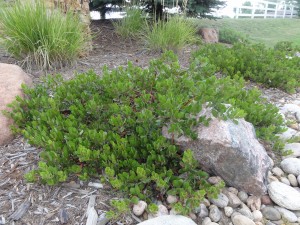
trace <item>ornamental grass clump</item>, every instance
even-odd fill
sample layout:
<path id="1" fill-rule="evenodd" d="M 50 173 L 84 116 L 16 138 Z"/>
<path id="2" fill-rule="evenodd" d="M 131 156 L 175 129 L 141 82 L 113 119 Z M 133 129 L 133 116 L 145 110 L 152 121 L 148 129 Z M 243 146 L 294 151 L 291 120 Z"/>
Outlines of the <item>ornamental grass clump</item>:
<path id="1" fill-rule="evenodd" d="M 113 25 L 117 34 L 118 34 L 124 38 L 137 38 L 139 34 L 140 35 L 143 28 L 145 27 L 146 23 L 146 19 L 141 9 L 137 8 L 128 7 L 125 11 L 126 11 L 126 16 L 123 18 L 114 22 L 113 21 Z"/>
<path id="2" fill-rule="evenodd" d="M 152 24 L 148 24 L 145 30 L 142 38 L 149 49 L 155 51 L 163 51 L 170 50 L 177 51 L 188 45 L 197 42 L 196 33 L 196 27 L 194 23 L 184 17 L 180 16 L 169 17 L 168 21 L 159 21 Z"/>
<path id="3" fill-rule="evenodd" d="M 244 90 L 244 81 L 240 78 L 232 79 L 228 77 L 221 79 L 206 74 L 215 72 L 213 67 L 203 65 L 199 67 L 194 63 L 188 71 L 180 68 L 178 60 L 173 53 L 167 52 L 159 59 L 152 61 L 147 69 L 134 66 L 130 62 L 126 68 L 120 67 L 111 71 L 105 67 L 101 78 L 91 71 L 85 74 L 79 74 L 73 80 L 64 81 L 61 76 L 50 77 L 43 83 L 33 88 L 24 87 L 25 99 L 18 98 L 11 106 L 12 111 L 7 113 L 15 122 L 14 131 L 23 135 L 32 145 L 43 147 L 38 168 L 25 175 L 28 181 L 37 181 L 51 185 L 65 181 L 70 175 L 74 175 L 83 180 L 100 176 L 103 182 L 108 182 L 112 188 L 123 191 L 130 199 L 123 202 L 113 202 L 114 207 L 119 210 L 109 213 L 111 219 L 127 212 L 129 204 L 136 203 L 138 199 L 144 200 L 150 203 L 156 199 L 163 201 L 168 194 L 178 196 L 179 201 L 173 206 L 177 212 L 187 214 L 197 207 L 204 197 L 215 198 L 224 184 L 210 185 L 207 180 L 208 174 L 201 170 L 201 162 L 197 162 L 190 150 L 183 151 L 176 146 L 173 139 L 169 140 L 162 135 L 162 127 L 167 126 L 171 135 L 185 135 L 192 138 L 198 137 L 193 128 L 201 123 L 208 124 L 210 118 L 196 116 L 205 104 L 212 108 L 213 115 L 225 119 L 241 118 L 251 111 L 251 107 L 256 108 L 255 112 L 261 127 L 282 126 L 282 119 L 276 107 L 265 103 L 257 90 Z M 270 130 L 269 135 L 275 135 L 278 130 Z M 227 108 L 223 103 L 228 103 L 232 106 Z M 151 205 L 151 210 L 155 210 L 155 206 Z"/>
<path id="4" fill-rule="evenodd" d="M 63 13 L 58 9 L 53 11 L 47 10 L 43 1 L 37 0 L 27 0 L 25 1 L 18 1 L 10 7 L 0 9 L 0 39 L 4 47 L 11 55 L 28 64 L 27 66 L 36 65 L 40 68 L 45 69 L 64 65 L 73 61 L 77 58 L 86 50 L 88 37 L 83 24 L 81 23 L 79 18 L 71 12 Z"/>

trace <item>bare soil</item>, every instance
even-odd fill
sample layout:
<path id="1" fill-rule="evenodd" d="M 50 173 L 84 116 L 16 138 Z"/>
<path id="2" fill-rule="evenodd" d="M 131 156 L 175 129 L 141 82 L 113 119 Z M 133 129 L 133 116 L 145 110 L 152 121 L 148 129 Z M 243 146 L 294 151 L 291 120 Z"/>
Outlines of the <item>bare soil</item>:
<path id="1" fill-rule="evenodd" d="M 87 218 L 87 210 L 89 202 L 96 195 L 96 200 L 93 205 L 99 215 L 109 210 L 109 201 L 110 199 L 123 197 L 116 193 L 108 186 L 104 185 L 102 189 L 88 186 L 88 182 L 81 182 L 75 177 L 69 178 L 68 182 L 59 185 L 53 186 L 26 183 L 23 177 L 26 172 L 36 167 L 39 159 L 39 154 L 42 150 L 29 145 L 22 137 L 16 137 L 11 143 L 5 146 L 0 146 L 0 224 L 33 225 L 68 224 L 73 225 L 86 224 Z M 81 73 L 93 69 L 97 74 L 101 74 L 101 69 L 105 64 L 110 68 L 115 68 L 119 66 L 126 66 L 128 61 L 132 61 L 135 65 L 146 67 L 151 59 L 159 57 L 160 53 L 155 53 L 147 51 L 143 46 L 142 42 L 134 40 L 124 40 L 116 34 L 110 20 L 92 21 L 91 27 L 93 34 L 93 49 L 89 55 L 80 59 L 77 63 L 71 66 L 60 69 L 48 71 L 31 70 L 27 71 L 32 77 L 35 83 L 41 82 L 41 78 L 47 74 L 53 74 L 58 73 L 62 74 L 64 78 L 71 79 L 77 73 Z M 265 89 L 261 88 L 267 98 L 272 102 L 277 102 L 283 99 L 285 100 L 294 99 L 295 97 L 275 89 Z M 194 46 L 181 50 L 178 54 L 181 66 L 188 67 L 191 51 L 198 47 Z M 1 50 L 0 50 L 0 63 L 22 64 Z M 131 215 L 122 221 L 113 224 L 137 224 L 139 220 Z M 100 180 L 91 180 L 90 182 L 100 183 Z M 256 84 L 250 84 L 251 87 Z"/>

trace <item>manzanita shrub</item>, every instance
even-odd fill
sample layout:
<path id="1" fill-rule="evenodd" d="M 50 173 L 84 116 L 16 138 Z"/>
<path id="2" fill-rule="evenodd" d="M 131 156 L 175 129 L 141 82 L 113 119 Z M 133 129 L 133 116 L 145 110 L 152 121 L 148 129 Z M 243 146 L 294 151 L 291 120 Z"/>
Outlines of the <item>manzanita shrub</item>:
<path id="1" fill-rule="evenodd" d="M 262 44 L 237 43 L 232 46 L 234 47 L 229 48 L 222 44 L 206 45 L 194 54 L 194 58 L 199 61 L 205 61 L 215 65 L 218 71 L 225 75 L 232 77 L 236 75 L 240 76 L 248 80 L 263 84 L 267 87 L 274 87 L 282 89 L 290 93 L 295 93 L 295 88 L 299 86 L 300 76 L 300 57 L 291 57 L 291 55 L 287 45 L 283 43 L 279 44 L 275 49 L 267 48 Z"/>
<path id="2" fill-rule="evenodd" d="M 152 61 L 147 69 L 133 66 L 130 62 L 126 68 L 120 67 L 111 71 L 105 67 L 101 78 L 91 71 L 87 73 L 78 75 L 72 80 L 64 81 L 61 76 L 48 77 L 45 82 L 33 88 L 23 87 L 26 96 L 24 99 L 18 98 L 11 106 L 12 110 L 9 114 L 15 121 L 15 131 L 22 134 L 33 145 L 44 148 L 40 155 L 39 167 L 25 175 L 28 181 L 38 181 L 52 185 L 64 181 L 71 175 L 76 175 L 83 180 L 100 176 L 114 188 L 122 191 L 130 197 L 127 201 L 114 201 L 113 205 L 119 210 L 110 213 L 111 217 L 118 216 L 117 212 L 126 213 L 126 206 L 141 199 L 151 203 L 155 199 L 163 200 L 168 193 L 179 197 L 179 202 L 174 205 L 176 211 L 186 214 L 195 208 L 204 197 L 216 197 L 224 184 L 211 185 L 207 182 L 208 174 L 202 171 L 191 150 L 183 152 L 175 145 L 173 140 L 168 140 L 162 136 L 162 127 L 168 125 L 170 133 L 196 138 L 193 128 L 200 123 L 209 124 L 209 117 L 196 119 L 196 115 L 200 112 L 203 104 L 212 107 L 214 116 L 226 119 L 233 119 L 245 116 L 259 128 L 268 130 L 268 137 L 276 134 L 283 122 L 276 108 L 261 99 L 258 90 L 245 90 L 243 79 L 226 77 L 219 79 L 214 76 L 208 76 L 207 73 L 215 74 L 214 68 L 208 64 L 192 64 L 188 71 L 180 68 L 177 58 L 173 53 L 168 52 L 159 59 Z M 151 204 L 149 210 L 154 211 L 158 208 Z M 225 104 L 232 104 L 229 108 Z"/>

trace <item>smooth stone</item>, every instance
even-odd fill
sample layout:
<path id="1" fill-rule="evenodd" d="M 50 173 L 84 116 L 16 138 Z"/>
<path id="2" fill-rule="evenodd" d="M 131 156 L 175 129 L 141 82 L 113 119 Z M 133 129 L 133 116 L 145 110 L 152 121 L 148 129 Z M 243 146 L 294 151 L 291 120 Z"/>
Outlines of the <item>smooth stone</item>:
<path id="1" fill-rule="evenodd" d="M 193 220 L 196 220 L 197 218 L 197 216 L 193 213 L 189 213 L 189 217 Z"/>
<path id="2" fill-rule="evenodd" d="M 246 192 L 242 191 L 240 191 L 239 193 L 238 191 L 238 196 L 241 201 L 245 203 L 246 203 L 248 198 L 248 194 Z"/>
<path id="3" fill-rule="evenodd" d="M 297 180 L 300 187 L 300 174 L 298 177 L 297 175 Z"/>
<path id="4" fill-rule="evenodd" d="M 267 207 L 264 207 L 261 211 L 263 215 L 266 219 L 274 221 L 279 220 L 281 219 L 281 215 L 279 211 L 273 207 L 269 206 L 265 206 Z"/>
<path id="5" fill-rule="evenodd" d="M 206 225 L 218 225 L 220 224 L 213 222 L 211 222 Z"/>
<path id="6" fill-rule="evenodd" d="M 181 214 L 179 213 L 173 208 L 172 208 L 169 213 L 169 215 L 176 215 Z"/>
<path id="7" fill-rule="evenodd" d="M 205 217 L 202 222 L 202 225 L 207 225 L 212 222 L 210 218 L 209 217 Z"/>
<path id="8" fill-rule="evenodd" d="M 298 182 L 296 176 L 292 174 L 289 174 L 287 177 L 291 185 L 291 186 L 296 187 L 298 186 Z"/>
<path id="9" fill-rule="evenodd" d="M 288 158 L 284 159 L 281 163 L 281 167 L 283 170 L 285 172 L 289 174 L 294 174 L 296 176 L 300 175 L 300 159 L 296 158 Z"/>
<path id="10" fill-rule="evenodd" d="M 289 186 L 291 186 L 290 183 L 290 181 L 285 177 L 280 177 L 280 182 L 281 182 Z"/>
<path id="11" fill-rule="evenodd" d="M 247 200 L 247 206 L 252 210 L 250 211 L 260 210 L 261 206 L 261 201 L 260 197 L 252 196 L 250 196 Z"/>
<path id="12" fill-rule="evenodd" d="M 229 201 L 228 206 L 233 207 L 231 208 L 236 208 L 242 204 L 242 202 L 238 197 L 237 195 L 231 192 L 225 191 L 224 192 L 224 193 L 227 197 Z"/>
<path id="13" fill-rule="evenodd" d="M 211 203 L 215 205 L 220 208 L 223 208 L 227 206 L 229 201 L 226 195 L 222 193 L 220 193 L 217 198 L 218 199 L 210 199 Z"/>
<path id="14" fill-rule="evenodd" d="M 262 221 L 263 217 L 262 213 L 260 213 L 262 212 L 258 210 L 254 210 L 252 213 L 254 219 L 253 220 L 254 222 L 258 222 Z"/>
<path id="15" fill-rule="evenodd" d="M 255 225 L 265 225 L 263 223 L 259 222 L 255 222 Z"/>
<path id="16" fill-rule="evenodd" d="M 168 195 L 167 200 L 166 200 L 168 204 L 173 204 L 177 202 L 178 201 L 178 197 L 177 196 L 169 195 Z"/>
<path id="17" fill-rule="evenodd" d="M 221 218 L 221 213 L 217 206 L 213 205 L 212 204 L 209 208 L 209 215 L 210 219 L 214 222 L 218 222 Z"/>
<path id="18" fill-rule="evenodd" d="M 238 190 L 237 189 L 233 187 L 229 187 L 228 190 L 230 192 L 236 195 L 238 194 Z"/>
<path id="19" fill-rule="evenodd" d="M 224 208 L 224 212 L 227 217 L 230 217 L 234 211 L 232 207 L 231 207 L 228 206 Z"/>
<path id="20" fill-rule="evenodd" d="M 272 221 L 267 221 L 265 225 L 277 225 L 271 222 Z"/>
<path id="21" fill-rule="evenodd" d="M 285 158 L 293 158 L 300 157 L 300 143 L 287 143 L 289 144 L 285 144 L 284 151 L 290 150 L 293 152 L 289 155 L 283 157 Z"/>
<path id="22" fill-rule="evenodd" d="M 207 181 L 211 184 L 215 185 L 216 184 L 217 184 L 222 181 L 222 178 L 218 176 L 211 176 L 213 177 L 209 177 Z"/>
<path id="23" fill-rule="evenodd" d="M 267 181 L 268 179 L 268 183 L 274 182 L 275 181 L 279 181 L 277 178 L 277 177 L 270 175 L 269 177 L 268 175 Z"/>
<path id="24" fill-rule="evenodd" d="M 241 215 L 237 215 L 233 217 L 232 220 L 233 224 L 236 225 L 255 225 L 255 224 L 252 220 L 245 216 Z"/>
<path id="25" fill-rule="evenodd" d="M 271 170 L 273 174 L 279 177 L 283 176 L 284 174 L 284 173 L 279 167 L 275 167 Z"/>
<path id="26" fill-rule="evenodd" d="M 273 182 L 269 184 L 268 189 L 269 195 L 272 200 L 273 201 L 278 205 L 284 208 L 291 210 L 300 210 L 300 194 L 298 191 L 291 187 L 287 185 L 280 182 Z"/>
<path id="27" fill-rule="evenodd" d="M 283 218 L 284 218 L 290 222 L 297 222 L 298 220 L 297 215 L 296 217 L 295 213 L 291 212 L 291 211 L 281 207 L 275 206 L 273 207 L 276 208 L 279 212 Z"/>
<path id="28" fill-rule="evenodd" d="M 297 134 L 297 131 L 293 129 L 289 128 L 286 129 L 288 130 L 278 135 L 281 140 L 286 141 L 293 137 Z"/>
<path id="29" fill-rule="evenodd" d="M 247 217 L 252 220 L 254 219 L 251 211 L 245 204 L 242 204 L 242 208 L 241 208 L 238 210 L 236 211 L 243 215 Z"/>
<path id="30" fill-rule="evenodd" d="M 169 214 L 168 210 L 165 205 L 160 204 L 159 206 L 158 204 L 158 210 L 155 215 L 157 216 L 161 216 L 168 215 Z"/>
<path id="31" fill-rule="evenodd" d="M 134 215 L 139 216 L 141 216 L 144 212 L 147 207 L 147 203 L 144 201 L 139 201 L 137 205 L 136 203 L 133 207 L 133 211 Z"/>
<path id="32" fill-rule="evenodd" d="M 199 211 L 198 216 L 202 218 L 208 217 L 209 214 L 208 211 L 207 207 L 203 204 L 200 204 L 199 209 L 200 207 Z"/>
<path id="33" fill-rule="evenodd" d="M 165 216 L 161 216 L 139 223 L 137 224 L 139 225 L 197 225 L 192 219 L 179 215 L 163 215 Z"/>
<path id="34" fill-rule="evenodd" d="M 270 197 L 268 196 L 270 195 L 263 195 L 261 198 L 261 203 L 265 205 L 271 205 L 272 203 L 272 201 Z"/>

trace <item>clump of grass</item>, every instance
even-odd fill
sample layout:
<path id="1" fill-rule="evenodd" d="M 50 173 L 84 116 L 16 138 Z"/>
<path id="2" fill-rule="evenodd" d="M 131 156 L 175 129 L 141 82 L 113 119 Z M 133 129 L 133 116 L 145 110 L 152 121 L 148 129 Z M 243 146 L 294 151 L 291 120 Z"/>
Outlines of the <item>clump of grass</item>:
<path id="1" fill-rule="evenodd" d="M 146 28 L 145 35 L 144 39 L 148 48 L 155 51 L 163 51 L 170 50 L 177 51 L 187 45 L 196 42 L 196 28 L 194 24 L 190 21 L 183 17 L 176 16 L 170 18 L 167 22 L 163 21 L 159 21 L 152 26 L 148 25 Z"/>
<path id="2" fill-rule="evenodd" d="M 126 17 L 123 18 L 113 23 L 116 33 L 125 38 L 134 38 L 138 36 L 145 25 L 146 24 L 146 20 L 141 9 L 137 8 L 132 8 L 128 7 L 126 10 Z"/>
<path id="3" fill-rule="evenodd" d="M 64 65 L 73 61 L 86 50 L 88 36 L 83 25 L 78 17 L 70 12 L 65 14 L 58 10 L 51 11 L 46 9 L 44 2 L 40 0 L 27 0 L 25 1 L 18 1 L 10 7 L 0 9 L 0 39 L 6 50 L 16 58 L 24 61 L 30 66 L 35 65 L 42 69 L 46 69 Z"/>
<path id="4" fill-rule="evenodd" d="M 220 28 L 219 31 L 219 38 L 220 42 L 231 44 L 237 43 L 238 42 L 243 42 L 247 40 L 246 36 L 241 33 L 229 28 Z"/>

